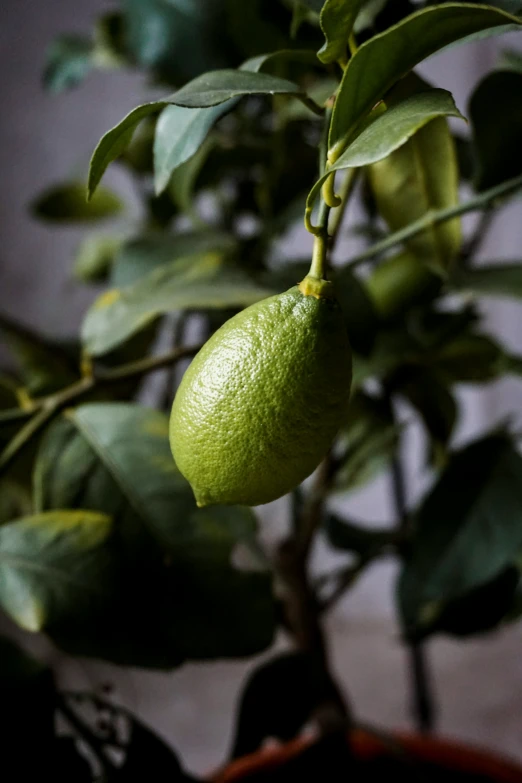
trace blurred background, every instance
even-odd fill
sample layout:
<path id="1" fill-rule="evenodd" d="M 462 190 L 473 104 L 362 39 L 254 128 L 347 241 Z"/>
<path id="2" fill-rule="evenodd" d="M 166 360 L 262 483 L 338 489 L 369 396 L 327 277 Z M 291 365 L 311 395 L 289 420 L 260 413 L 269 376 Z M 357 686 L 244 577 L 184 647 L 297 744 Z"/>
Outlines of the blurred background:
<path id="1" fill-rule="evenodd" d="M 84 33 L 97 15 L 111 5 L 100 0 L 45 0 L 4 0 L 0 5 L 0 102 L 3 111 L 0 126 L 0 310 L 50 334 L 64 336 L 75 333 L 95 292 L 75 284 L 71 276 L 71 258 L 86 229 L 52 228 L 33 220 L 27 205 L 47 185 L 70 176 L 84 177 L 91 152 L 100 136 L 134 106 L 150 98 L 151 91 L 141 76 L 121 71 L 93 74 L 81 88 L 55 97 L 43 93 L 41 76 L 46 46 L 61 31 Z M 255 663 L 232 662 L 185 666 L 172 674 L 152 673 L 67 658 L 39 640 L 32 643 L 57 669 L 63 687 L 113 683 L 117 697 L 178 748 L 190 769 L 203 772 L 220 762 L 231 737 L 232 713 L 240 681 Z M 522 627 L 520 623 L 489 636 L 462 642 L 439 638 L 428 644 L 438 702 L 440 733 L 509 753 L 522 761 Z M 397 634 L 392 603 L 393 569 L 385 563 L 374 566 L 328 619 L 336 672 L 350 690 L 359 718 L 382 726 L 403 728 L 409 725 L 406 680 L 406 659 Z M 520 47 L 519 37 L 507 36 L 501 42 L 494 38 L 454 49 L 432 59 L 419 70 L 436 85 L 450 89 L 464 115 L 473 85 L 494 65 L 500 46 Z M 504 381 L 466 394 L 459 439 L 488 428 L 507 410 L 522 413 L 521 381 Z M 516 199 L 496 221 L 481 256 L 488 259 L 519 259 L 522 242 L 522 204 Z M 490 325 L 509 347 L 520 350 L 520 310 L 516 304 L 483 301 Z M 349 511 L 357 517 L 387 521 L 388 489 L 385 477 L 368 490 L 350 495 Z M 111 170 L 107 181 L 126 198 L 130 210 L 118 222 L 119 227 L 130 225 L 140 206 L 122 172 Z M 410 492 L 415 496 L 425 479 L 412 466 L 422 464 L 414 431 L 405 446 L 405 455 L 410 467 Z M 274 532 L 283 516 L 280 503 L 262 509 Z M 304 231 L 291 238 L 306 253 L 310 241 Z M 318 560 L 327 556 L 322 551 L 316 552 Z M 350 253 L 349 243 L 341 251 Z"/>

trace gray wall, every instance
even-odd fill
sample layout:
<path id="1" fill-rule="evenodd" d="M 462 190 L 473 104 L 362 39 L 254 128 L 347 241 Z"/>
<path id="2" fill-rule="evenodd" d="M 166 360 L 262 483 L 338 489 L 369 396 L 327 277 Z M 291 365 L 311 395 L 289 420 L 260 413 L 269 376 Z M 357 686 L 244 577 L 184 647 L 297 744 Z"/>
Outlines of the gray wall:
<path id="1" fill-rule="evenodd" d="M 39 86 L 45 44 L 59 31 L 83 31 L 95 15 L 107 5 L 99 0 L 46 0 L 4 0 L 0 7 L 0 174 L 0 309 L 54 334 L 75 333 L 91 295 L 70 281 L 70 258 L 83 232 L 71 229 L 50 229 L 30 219 L 25 207 L 39 189 L 73 173 L 84 175 L 90 153 L 99 136 L 147 94 L 140 77 L 126 74 L 94 75 L 82 89 L 57 98 L 45 96 Z M 94 686 L 109 679 L 117 684 L 117 697 L 145 718 L 178 747 L 193 770 L 205 771 L 221 761 L 230 736 L 232 708 L 239 683 L 251 663 L 233 662 L 186 666 L 172 675 L 128 670 L 65 658 L 39 639 L 32 642 L 60 671 L 63 684 Z M 436 641 L 429 646 L 439 698 L 441 731 L 449 735 L 474 741 L 522 758 L 522 626 L 471 642 Z M 336 670 L 351 694 L 359 717 L 389 727 L 409 726 L 405 685 L 406 660 L 400 644 L 392 606 L 394 568 L 386 563 L 364 577 L 348 600 L 338 607 L 328 621 Z M 444 53 L 422 68 L 426 76 L 454 92 L 459 107 L 465 111 L 470 88 L 494 63 L 499 43 L 491 40 Z M 465 392 L 462 396 L 465 413 L 460 433 L 461 439 L 492 424 L 507 408 L 521 416 L 520 384 L 508 380 L 482 391 Z M 522 226 L 520 201 L 515 201 L 497 222 L 483 254 L 485 258 L 520 258 Z M 388 518 L 388 487 L 384 478 L 370 490 L 351 496 L 347 503 L 350 513 L 379 521 Z M 490 323 L 509 346 L 520 352 L 520 312 L 517 305 L 485 303 Z M 412 432 L 406 450 L 410 468 L 411 493 L 416 494 L 427 479 L 418 469 L 420 450 L 418 433 Z M 275 530 L 284 510 L 282 503 L 264 510 L 268 527 Z M 129 190 L 123 176 L 110 173 L 114 185 Z M 325 566 L 326 555 L 319 546 L 316 567 Z"/>

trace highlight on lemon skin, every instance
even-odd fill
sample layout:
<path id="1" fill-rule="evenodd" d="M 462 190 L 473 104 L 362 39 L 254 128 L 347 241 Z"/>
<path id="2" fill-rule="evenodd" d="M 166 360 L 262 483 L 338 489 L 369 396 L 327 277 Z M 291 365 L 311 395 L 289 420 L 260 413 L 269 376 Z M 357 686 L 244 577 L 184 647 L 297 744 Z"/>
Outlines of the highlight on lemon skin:
<path id="1" fill-rule="evenodd" d="M 346 414 L 349 400 L 351 379 L 351 353 L 341 309 L 334 297 L 331 283 L 308 276 L 300 285 L 250 306 L 223 325 L 209 340 L 195 358 L 183 378 L 174 401 L 170 423 L 170 438 L 173 455 L 179 469 L 192 486 L 198 505 L 225 504 L 258 505 L 270 502 L 288 493 L 313 472 L 326 454 Z"/>

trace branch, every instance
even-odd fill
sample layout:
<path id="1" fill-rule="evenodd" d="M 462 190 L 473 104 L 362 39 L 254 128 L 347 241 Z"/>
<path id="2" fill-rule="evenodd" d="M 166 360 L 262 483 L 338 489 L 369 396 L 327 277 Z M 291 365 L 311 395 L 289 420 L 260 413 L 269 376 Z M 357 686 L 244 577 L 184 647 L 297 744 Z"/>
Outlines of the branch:
<path id="1" fill-rule="evenodd" d="M 88 376 L 54 394 L 34 400 L 31 409 L 22 413 L 32 416 L 8 444 L 0 455 L 0 476 L 4 473 L 19 453 L 63 408 L 72 403 L 76 403 L 95 389 L 113 385 L 132 378 L 141 376 L 166 367 L 184 358 L 194 355 L 202 347 L 198 345 L 176 349 L 158 356 L 149 357 L 123 365 L 112 370 L 101 372 L 97 375 Z M 11 411 L 9 420 L 16 419 L 15 411 Z"/>
<path id="2" fill-rule="evenodd" d="M 355 267 L 416 236 L 426 230 L 442 223 L 470 212 L 477 211 L 494 204 L 497 199 L 514 193 L 522 188 L 522 175 L 485 191 L 469 201 L 447 208 L 439 210 L 431 210 L 417 220 L 373 245 L 350 261 L 347 267 Z"/>
<path id="3" fill-rule="evenodd" d="M 413 712 L 418 729 L 423 733 L 429 733 L 434 729 L 435 711 L 434 700 L 430 685 L 430 677 L 425 652 L 425 646 L 419 642 L 412 641 L 407 644 L 409 648 L 413 698 Z M 391 476 L 392 482 L 392 491 L 397 519 L 397 527 L 399 535 L 405 536 L 410 533 L 411 522 L 407 507 L 406 484 L 404 469 L 399 443 L 398 448 L 393 460 Z M 393 404 L 390 393 L 386 391 L 385 396 L 393 416 Z"/>

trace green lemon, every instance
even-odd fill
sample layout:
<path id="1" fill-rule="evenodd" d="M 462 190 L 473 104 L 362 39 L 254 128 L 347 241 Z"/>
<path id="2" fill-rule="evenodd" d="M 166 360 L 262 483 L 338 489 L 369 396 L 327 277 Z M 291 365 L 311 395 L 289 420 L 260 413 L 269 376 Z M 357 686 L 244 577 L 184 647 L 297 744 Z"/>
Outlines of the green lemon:
<path id="1" fill-rule="evenodd" d="M 259 505 L 272 501 L 289 492 L 313 472 L 327 452 L 346 415 L 351 381 L 351 353 L 341 310 L 333 296 L 331 283 L 308 277 L 301 284 L 283 293 L 258 302 L 232 318 L 217 331 L 199 352 L 183 377 L 173 405 L 170 427 L 171 446 L 177 466 L 193 488 L 198 505 L 223 504 Z"/>

